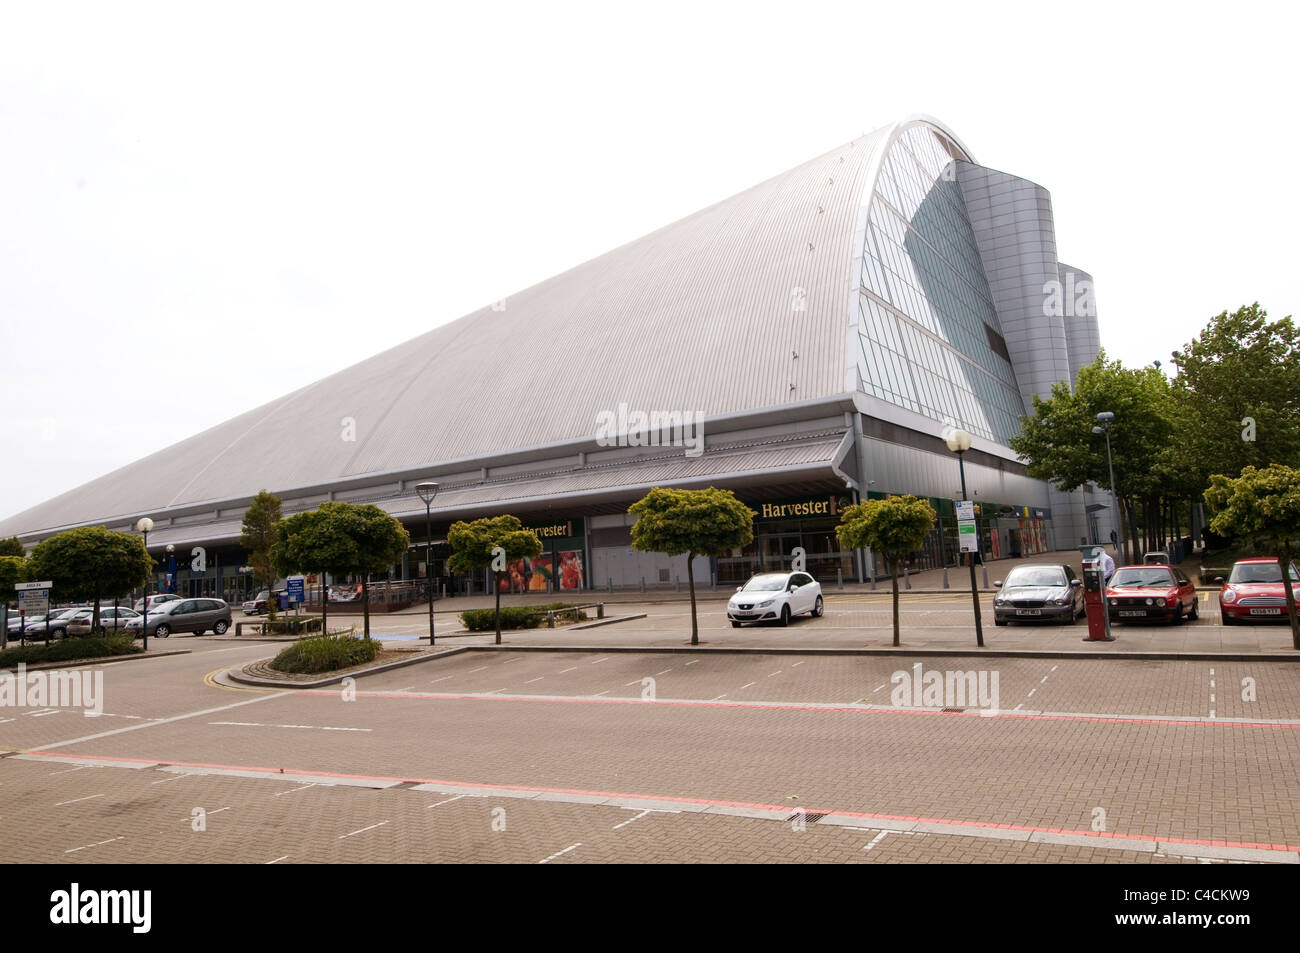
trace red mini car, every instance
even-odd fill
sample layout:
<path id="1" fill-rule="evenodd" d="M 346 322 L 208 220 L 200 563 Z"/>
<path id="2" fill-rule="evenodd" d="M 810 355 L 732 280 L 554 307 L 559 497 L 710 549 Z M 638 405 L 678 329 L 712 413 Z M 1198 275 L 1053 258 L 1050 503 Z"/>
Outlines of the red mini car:
<path id="1" fill-rule="evenodd" d="M 1281 569 L 1276 559 L 1260 558 L 1236 561 L 1229 578 L 1220 591 L 1219 602 L 1223 625 L 1231 625 L 1254 621 L 1285 620 L 1287 616 L 1285 591 L 1282 584 Z M 1300 575 L 1293 563 L 1288 569 L 1296 601 L 1300 604 Z"/>
<path id="2" fill-rule="evenodd" d="M 1194 585 L 1177 567 L 1165 565 L 1120 566 L 1107 583 L 1106 596 L 1111 621 L 1164 620 L 1177 624 L 1186 619 L 1198 619 L 1198 604 Z"/>

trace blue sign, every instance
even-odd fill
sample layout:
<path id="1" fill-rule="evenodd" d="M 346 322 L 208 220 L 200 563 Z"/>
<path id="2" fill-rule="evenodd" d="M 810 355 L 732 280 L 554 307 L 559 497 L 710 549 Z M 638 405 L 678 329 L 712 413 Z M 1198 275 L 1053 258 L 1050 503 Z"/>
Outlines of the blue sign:
<path id="1" fill-rule="evenodd" d="M 305 579 L 301 576 L 287 578 L 287 598 L 289 603 L 294 604 L 300 604 L 305 602 Z"/>

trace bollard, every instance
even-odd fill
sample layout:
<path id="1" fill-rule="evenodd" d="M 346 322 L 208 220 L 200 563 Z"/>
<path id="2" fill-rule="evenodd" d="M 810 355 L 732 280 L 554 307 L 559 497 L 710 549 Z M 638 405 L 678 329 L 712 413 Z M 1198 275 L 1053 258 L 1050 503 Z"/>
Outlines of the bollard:
<path id="1" fill-rule="evenodd" d="M 906 563 L 904 565 L 904 577 L 905 587 L 907 590 L 911 590 L 912 586 L 910 582 L 910 564 Z"/>
<path id="2" fill-rule="evenodd" d="M 675 591 L 680 594 L 680 577 L 676 575 L 675 580 Z"/>
<path id="3" fill-rule="evenodd" d="M 943 576 L 942 589 L 949 589 L 950 587 L 949 576 L 948 572 L 948 568 L 945 564 L 943 571 Z"/>
<path id="4" fill-rule="evenodd" d="M 642 594 L 644 594 L 646 590 L 646 583 L 644 575 L 641 579 L 640 589 Z"/>
<path id="5" fill-rule="evenodd" d="M 716 591 L 717 585 L 717 576 L 716 572 L 711 572 L 711 589 Z"/>
<path id="6" fill-rule="evenodd" d="M 838 589 L 843 592 L 844 586 L 843 572 L 842 567 L 837 570 L 838 578 Z"/>
<path id="7" fill-rule="evenodd" d="M 602 620 L 605 616 L 605 607 L 604 603 L 597 603 L 597 618 Z"/>
<path id="8" fill-rule="evenodd" d="M 612 580 L 612 576 L 607 578 L 607 593 L 612 594 L 613 589 Z"/>
<path id="9" fill-rule="evenodd" d="M 877 586 L 877 581 L 875 572 L 873 567 L 871 578 L 871 590 L 876 592 Z"/>
<path id="10" fill-rule="evenodd" d="M 986 563 L 982 567 L 982 577 L 983 579 L 982 588 L 986 589 L 990 588 L 987 567 Z"/>
<path id="11" fill-rule="evenodd" d="M 547 622 L 548 628 L 555 628 L 555 614 L 554 610 L 548 610 L 547 615 Z"/>

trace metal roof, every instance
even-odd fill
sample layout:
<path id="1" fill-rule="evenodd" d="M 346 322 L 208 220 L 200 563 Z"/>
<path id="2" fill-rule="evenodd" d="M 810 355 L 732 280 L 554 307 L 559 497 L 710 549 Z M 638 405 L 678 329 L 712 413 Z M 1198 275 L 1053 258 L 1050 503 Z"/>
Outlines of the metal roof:
<path id="1" fill-rule="evenodd" d="M 845 392 L 847 304 L 855 293 L 856 235 L 863 203 L 870 196 L 875 154 L 888 142 L 895 123 L 506 299 L 503 310 L 484 308 L 0 522 L 0 535 L 21 534 L 192 504 L 424 466 L 441 461 L 591 437 L 599 414 L 625 402 L 633 410 L 719 415 L 833 397 Z M 795 310 L 800 288 L 805 310 Z"/>

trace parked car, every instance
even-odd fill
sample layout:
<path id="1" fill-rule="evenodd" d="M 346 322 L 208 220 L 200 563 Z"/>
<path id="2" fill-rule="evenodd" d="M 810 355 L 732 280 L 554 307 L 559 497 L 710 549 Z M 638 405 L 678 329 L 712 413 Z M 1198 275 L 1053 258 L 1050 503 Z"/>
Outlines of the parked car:
<path id="1" fill-rule="evenodd" d="M 17 637 L 22 632 L 31 630 L 38 626 L 43 628 L 45 614 L 41 613 L 24 617 L 19 615 L 17 611 L 11 609 L 6 626 L 9 638 Z"/>
<path id="2" fill-rule="evenodd" d="M 111 606 L 101 606 L 99 622 L 100 628 L 106 631 L 115 631 L 124 628 L 129 619 L 140 618 L 141 614 L 124 606 Z M 80 610 L 72 616 L 66 627 L 66 634 L 70 637 L 85 636 L 92 633 L 93 609 Z"/>
<path id="3" fill-rule="evenodd" d="M 243 602 L 241 606 L 243 613 L 247 615 L 255 615 L 267 613 L 268 608 L 268 601 L 273 599 L 278 610 L 280 595 L 286 590 L 272 590 L 263 589 L 252 599 Z"/>
<path id="4" fill-rule="evenodd" d="M 821 617 L 825 609 L 820 584 L 805 572 L 787 573 L 762 573 L 752 577 L 736 591 L 729 601 L 727 615 L 733 627 L 738 627 L 744 622 L 775 621 L 787 626 L 792 616 L 806 612 L 815 617 Z"/>
<path id="5" fill-rule="evenodd" d="M 231 624 L 231 608 L 224 600 L 210 598 L 192 598 L 163 603 L 149 613 L 146 634 L 166 639 L 174 632 L 188 632 L 198 635 L 210 630 L 219 635 L 225 634 Z M 140 617 L 127 622 L 127 629 L 134 634 L 142 632 L 144 620 Z"/>
<path id="6" fill-rule="evenodd" d="M 1025 564 L 1013 568 L 1005 581 L 995 581 L 994 586 L 1001 591 L 994 597 L 994 617 L 996 625 L 1002 626 L 1011 621 L 1050 621 L 1058 623 L 1071 624 L 1085 612 L 1082 584 L 1071 567 L 1063 564 Z"/>
<path id="7" fill-rule="evenodd" d="M 53 640 L 65 636 L 68 623 L 75 617 L 84 612 L 88 618 L 93 610 L 88 607 L 71 607 L 53 611 L 37 625 L 29 621 L 26 627 L 27 638 L 45 639 L 48 623 L 48 637 Z"/>
<path id="8" fill-rule="evenodd" d="M 159 593 L 148 597 L 148 604 L 150 613 L 155 612 L 155 607 L 168 602 L 178 601 L 182 599 L 180 595 L 169 593 Z M 144 608 L 144 599 L 137 599 L 133 606 L 134 611 L 139 612 L 143 612 Z"/>
<path id="9" fill-rule="evenodd" d="M 1198 603 L 1194 584 L 1176 567 L 1165 565 L 1119 566 L 1107 585 L 1106 596 L 1110 621 L 1165 620 L 1177 625 L 1186 619 L 1198 619 Z"/>
<path id="10" fill-rule="evenodd" d="M 1286 619 L 1286 599 L 1281 570 L 1276 559 L 1262 558 L 1236 561 L 1226 584 L 1220 576 L 1215 580 L 1223 584 L 1218 597 L 1223 625 L 1232 625 L 1250 622 Z M 1295 601 L 1300 604 L 1300 575 L 1294 563 L 1289 566 L 1288 574 L 1292 584 Z"/>

